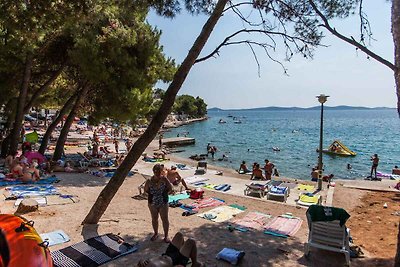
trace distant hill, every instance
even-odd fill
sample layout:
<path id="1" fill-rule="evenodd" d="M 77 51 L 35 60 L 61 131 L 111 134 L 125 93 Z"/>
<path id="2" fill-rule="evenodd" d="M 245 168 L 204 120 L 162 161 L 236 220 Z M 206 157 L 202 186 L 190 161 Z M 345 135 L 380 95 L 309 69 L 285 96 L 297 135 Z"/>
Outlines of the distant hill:
<path id="1" fill-rule="evenodd" d="M 280 107 L 272 106 L 270 107 L 261 107 L 257 108 L 241 109 L 221 109 L 216 107 L 208 109 L 208 111 L 265 111 L 277 111 L 298 110 L 320 110 L 320 106 L 308 107 L 309 108 L 295 107 Z M 341 105 L 339 106 L 324 106 L 325 111 L 326 110 L 381 110 L 390 109 L 394 109 L 396 108 L 380 107 L 373 107 L 375 108 L 356 106 L 351 106 Z"/>

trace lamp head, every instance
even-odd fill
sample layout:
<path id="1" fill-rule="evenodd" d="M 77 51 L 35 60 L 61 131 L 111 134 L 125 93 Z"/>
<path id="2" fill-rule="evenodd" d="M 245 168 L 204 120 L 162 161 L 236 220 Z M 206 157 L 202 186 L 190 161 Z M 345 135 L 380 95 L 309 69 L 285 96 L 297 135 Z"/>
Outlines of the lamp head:
<path id="1" fill-rule="evenodd" d="M 327 99 L 329 96 L 322 94 L 318 96 L 315 97 L 318 98 L 319 103 L 324 104 L 327 100 Z"/>

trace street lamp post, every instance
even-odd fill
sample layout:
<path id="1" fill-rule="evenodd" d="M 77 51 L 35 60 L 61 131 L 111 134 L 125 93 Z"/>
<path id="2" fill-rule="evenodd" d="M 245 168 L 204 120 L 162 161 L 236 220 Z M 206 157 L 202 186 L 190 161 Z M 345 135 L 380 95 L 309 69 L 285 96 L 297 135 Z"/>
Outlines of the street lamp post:
<path id="1" fill-rule="evenodd" d="M 319 172 L 318 179 L 318 190 L 322 190 L 322 174 L 323 164 L 322 160 L 323 140 L 323 112 L 324 104 L 329 96 L 327 96 L 323 94 L 322 94 L 318 96 L 316 96 L 321 104 L 320 126 L 320 136 L 319 149 L 318 168 L 318 174 Z"/>

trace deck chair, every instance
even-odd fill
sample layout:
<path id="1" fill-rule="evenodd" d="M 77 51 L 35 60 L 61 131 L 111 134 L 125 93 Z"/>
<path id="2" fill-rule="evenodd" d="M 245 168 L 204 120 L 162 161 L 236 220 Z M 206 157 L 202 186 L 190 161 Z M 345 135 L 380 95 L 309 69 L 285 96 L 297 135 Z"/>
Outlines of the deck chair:
<path id="1" fill-rule="evenodd" d="M 207 162 L 205 161 L 199 161 L 197 165 L 196 172 L 196 174 L 205 174 L 207 170 Z"/>
<path id="2" fill-rule="evenodd" d="M 266 194 L 268 190 L 268 186 L 269 182 L 268 182 L 264 184 L 252 183 L 249 185 L 246 184 L 246 187 L 244 191 L 244 195 L 257 194 L 262 198 L 265 197 Z"/>
<path id="3" fill-rule="evenodd" d="M 275 198 L 276 199 L 282 199 L 284 203 L 285 202 L 286 202 L 288 195 L 289 197 L 290 192 L 290 188 L 285 186 L 271 186 L 268 191 L 267 194 L 267 199 Z"/>
<path id="4" fill-rule="evenodd" d="M 139 195 L 146 195 L 145 191 L 144 193 L 144 188 L 145 184 L 147 181 L 148 180 L 152 177 L 151 176 L 143 174 L 141 175 L 144 177 L 145 181 L 141 184 L 138 187 Z"/>
<path id="5" fill-rule="evenodd" d="M 319 205 L 322 203 L 322 197 L 319 195 L 314 194 L 310 193 L 302 193 L 299 195 L 299 199 L 297 200 L 297 204 L 300 205 L 304 206 Z"/>
<path id="6" fill-rule="evenodd" d="M 311 205 L 306 212 L 309 228 L 309 234 L 308 241 L 305 245 L 304 254 L 306 258 L 309 257 L 310 251 L 310 247 L 341 253 L 345 255 L 347 265 L 350 266 L 350 257 L 349 236 L 350 238 L 349 230 L 346 228 L 345 223 L 350 216 L 344 209 L 332 207 L 328 207 L 316 205 Z"/>

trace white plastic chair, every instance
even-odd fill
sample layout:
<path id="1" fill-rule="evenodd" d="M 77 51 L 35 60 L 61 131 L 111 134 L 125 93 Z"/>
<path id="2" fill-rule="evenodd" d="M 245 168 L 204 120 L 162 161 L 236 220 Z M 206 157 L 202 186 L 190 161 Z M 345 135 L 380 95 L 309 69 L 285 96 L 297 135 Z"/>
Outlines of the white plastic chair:
<path id="1" fill-rule="evenodd" d="M 345 255 L 346 262 L 349 267 L 350 265 L 350 258 L 349 237 L 349 233 L 346 229 L 346 225 L 340 226 L 339 220 L 331 221 L 322 221 L 312 222 L 307 213 L 308 222 L 310 226 L 310 231 L 308 241 L 305 245 L 305 249 L 304 251 L 305 257 L 308 257 L 310 252 L 310 247 L 341 253 Z"/>

